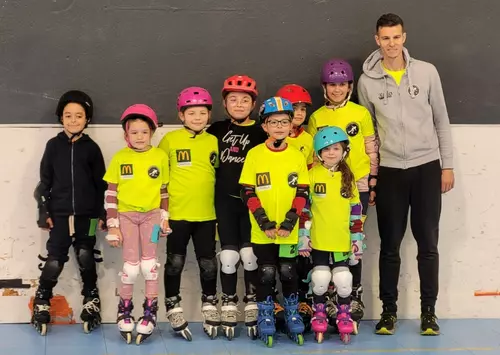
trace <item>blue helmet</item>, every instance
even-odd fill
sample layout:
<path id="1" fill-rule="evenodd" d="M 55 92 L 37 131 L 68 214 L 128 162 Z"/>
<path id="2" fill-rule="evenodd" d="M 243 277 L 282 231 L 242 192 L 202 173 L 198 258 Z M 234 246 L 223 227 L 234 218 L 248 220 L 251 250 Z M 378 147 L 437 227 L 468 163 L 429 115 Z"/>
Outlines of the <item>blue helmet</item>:
<path id="1" fill-rule="evenodd" d="M 321 150 L 327 147 L 336 143 L 342 142 L 346 142 L 349 150 L 349 141 L 348 137 L 344 131 L 340 128 L 335 126 L 328 126 L 318 131 L 314 137 L 314 149 L 315 153 L 319 156 Z"/>
<path id="2" fill-rule="evenodd" d="M 260 109 L 259 114 L 261 123 L 264 123 L 266 118 L 273 114 L 282 113 L 287 113 L 292 119 L 294 111 L 292 103 L 288 100 L 280 97 L 272 97 L 266 100 L 265 100 Z"/>

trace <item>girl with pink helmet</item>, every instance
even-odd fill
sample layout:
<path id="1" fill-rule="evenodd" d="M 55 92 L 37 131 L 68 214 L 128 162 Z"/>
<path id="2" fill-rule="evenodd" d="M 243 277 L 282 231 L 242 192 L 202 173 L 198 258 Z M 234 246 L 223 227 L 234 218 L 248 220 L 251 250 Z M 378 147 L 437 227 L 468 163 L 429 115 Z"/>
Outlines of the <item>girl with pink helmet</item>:
<path id="1" fill-rule="evenodd" d="M 151 138 L 158 126 L 157 114 L 148 105 L 136 104 L 127 108 L 121 116 L 121 122 L 128 147 L 122 149 L 115 154 L 104 177 L 108 184 L 108 189 L 105 194 L 105 207 L 107 212 L 108 242 L 112 247 L 123 247 L 124 266 L 120 273 L 121 279 L 119 290 L 120 297 L 117 320 L 119 331 L 128 344 L 132 341 L 132 333 L 135 326 L 137 333 L 136 343 L 140 344 L 151 335 L 156 326 L 158 303 L 158 263 L 156 253 L 159 236 L 165 236 L 171 232 L 169 222 L 167 184 L 169 180 L 168 156 L 162 150 L 151 145 Z M 145 280 L 145 299 L 143 304 L 144 314 L 138 319 L 136 327 L 132 315 L 133 305 L 132 299 L 134 284 L 140 272 Z"/>
<path id="2" fill-rule="evenodd" d="M 167 316 L 173 329 L 189 341 L 193 338 L 183 315 L 180 293 L 181 276 L 185 263 L 188 243 L 192 237 L 200 272 L 200 280 L 202 291 L 201 310 L 204 320 L 203 329 L 211 339 L 215 338 L 221 321 L 217 307 L 218 301 L 216 293 L 218 268 L 216 256 L 216 219 L 214 203 L 215 173 L 219 159 L 217 138 L 205 131 L 211 115 L 212 99 L 207 90 L 199 87 L 190 87 L 181 91 L 177 100 L 178 116 L 184 127 L 167 133 L 158 146 L 168 154 L 170 164 L 169 199 L 170 225 L 173 231 L 167 239 L 167 260 L 165 266 L 164 280 Z"/>

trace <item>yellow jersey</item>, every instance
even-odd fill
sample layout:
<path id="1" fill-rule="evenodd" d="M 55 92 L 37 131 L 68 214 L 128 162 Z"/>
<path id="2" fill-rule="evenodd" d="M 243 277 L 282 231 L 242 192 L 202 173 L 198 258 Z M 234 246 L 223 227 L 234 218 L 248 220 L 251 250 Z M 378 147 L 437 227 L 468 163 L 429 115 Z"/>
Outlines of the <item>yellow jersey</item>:
<path id="1" fill-rule="evenodd" d="M 207 132 L 203 132 L 195 136 L 184 128 L 169 132 L 164 136 L 159 144 L 159 148 L 167 153 L 170 163 L 170 181 L 168 185 L 170 219 L 197 222 L 207 221 L 216 219 L 214 204 L 215 170 L 219 163 L 217 138 Z"/>
<path id="2" fill-rule="evenodd" d="M 346 161 L 357 181 L 370 174 L 370 158 L 366 152 L 364 138 L 375 135 L 374 125 L 369 111 L 364 107 L 349 101 L 344 107 L 334 110 L 323 106 L 314 112 L 310 118 L 307 130 L 313 137 L 319 129 L 329 126 L 335 126 L 339 127 L 345 131 L 349 138 L 350 146 L 350 151 Z"/>
<path id="3" fill-rule="evenodd" d="M 160 207 L 161 198 L 160 191 L 162 185 L 168 184 L 169 180 L 169 165 L 168 156 L 161 150 L 155 147 L 151 147 L 148 151 L 142 152 L 138 152 L 128 147 L 121 150 L 114 155 L 103 179 L 112 184 L 117 184 L 117 188 L 118 212 L 147 212 Z"/>
<path id="4" fill-rule="evenodd" d="M 309 167 L 313 162 L 314 151 L 313 146 L 313 137 L 309 133 L 303 130 L 298 136 L 294 137 L 287 137 L 286 140 L 287 143 L 294 147 L 302 153 L 306 159 L 306 162 Z"/>
<path id="5" fill-rule="evenodd" d="M 351 249 L 351 236 L 350 232 L 351 212 L 351 206 L 360 203 L 359 194 L 355 184 L 353 184 L 353 198 L 349 199 L 341 196 L 342 177 L 341 172 L 337 172 L 333 173 L 322 165 L 315 165 L 309 172 L 312 221 L 311 232 L 311 244 L 313 249 L 331 252 L 349 252 Z"/>
<path id="6" fill-rule="evenodd" d="M 270 221 L 277 222 L 277 229 L 285 218 L 286 213 L 291 209 L 298 185 L 309 185 L 306 161 L 302 153 L 289 145 L 283 151 L 271 151 L 264 142 L 248 151 L 239 182 L 242 185 L 255 186 L 255 192 Z M 298 223 L 287 238 L 276 236 L 275 240 L 269 239 L 260 228 L 251 212 L 250 213 L 251 225 L 251 242 L 258 244 L 298 244 Z"/>

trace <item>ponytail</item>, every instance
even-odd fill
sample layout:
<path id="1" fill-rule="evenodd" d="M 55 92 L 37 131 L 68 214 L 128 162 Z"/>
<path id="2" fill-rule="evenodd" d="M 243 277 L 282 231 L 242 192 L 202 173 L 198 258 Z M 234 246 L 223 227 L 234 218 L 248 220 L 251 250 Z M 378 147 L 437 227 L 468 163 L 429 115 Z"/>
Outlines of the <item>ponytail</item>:
<path id="1" fill-rule="evenodd" d="M 353 188 L 355 180 L 352 172 L 348 165 L 347 166 L 346 160 L 348 152 L 345 157 L 339 162 L 338 167 L 338 171 L 340 171 L 342 176 L 342 183 L 340 192 L 342 197 L 349 199 L 354 198 Z M 342 142 L 341 144 L 346 152 L 347 145 Z"/>

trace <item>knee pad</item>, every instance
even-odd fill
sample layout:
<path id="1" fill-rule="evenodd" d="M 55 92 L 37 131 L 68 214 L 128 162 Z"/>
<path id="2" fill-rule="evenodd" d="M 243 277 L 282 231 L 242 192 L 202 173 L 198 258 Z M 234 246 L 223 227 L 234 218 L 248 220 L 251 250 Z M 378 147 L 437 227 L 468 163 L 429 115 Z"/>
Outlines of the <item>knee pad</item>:
<path id="1" fill-rule="evenodd" d="M 332 278 L 332 274 L 330 270 L 329 266 L 317 266 L 312 269 L 311 275 L 311 282 L 312 290 L 315 295 L 321 296 L 325 294 L 328 290 L 329 285 Z"/>
<path id="2" fill-rule="evenodd" d="M 276 267 L 273 265 L 261 265 L 260 268 L 261 278 L 260 282 L 263 284 L 270 285 L 274 285 L 276 280 Z"/>
<path id="3" fill-rule="evenodd" d="M 332 281 L 335 285 L 337 291 L 338 297 L 345 298 L 350 296 L 352 292 L 352 282 L 353 278 L 352 275 L 347 267 L 337 267 L 332 270 Z"/>
<path id="4" fill-rule="evenodd" d="M 220 256 L 221 270 L 224 274 L 233 274 L 237 272 L 237 269 L 239 264 L 240 258 L 240 254 L 235 250 L 229 249 L 225 249 L 220 252 Z"/>
<path id="5" fill-rule="evenodd" d="M 257 262 L 257 258 L 254 253 L 252 247 L 245 247 L 240 250 L 240 252 L 241 260 L 243 264 L 244 270 L 248 271 L 252 271 L 257 270 L 258 266 Z"/>
<path id="6" fill-rule="evenodd" d="M 156 258 L 151 258 L 153 259 L 141 259 L 140 267 L 143 276 L 146 281 L 150 281 L 157 280 L 158 278 L 158 267 L 161 265 L 157 262 Z"/>
<path id="7" fill-rule="evenodd" d="M 94 250 L 92 249 L 86 249 L 80 248 L 75 250 L 75 253 L 80 270 L 88 270 L 95 269 L 95 263 Z"/>
<path id="8" fill-rule="evenodd" d="M 128 262 L 125 262 L 123 266 L 123 270 L 120 274 L 121 278 L 121 282 L 124 284 L 134 284 L 140 272 L 140 263 L 135 264 L 135 265 Z"/>
<path id="9" fill-rule="evenodd" d="M 64 266 L 64 262 L 59 260 L 53 259 L 53 258 L 49 256 L 46 261 L 44 266 L 43 267 L 42 271 L 41 278 L 46 280 L 48 281 L 57 282 L 58 278 L 62 271 Z"/>
<path id="10" fill-rule="evenodd" d="M 181 274 L 183 270 L 185 262 L 185 255 L 171 254 L 167 254 L 167 260 L 165 266 L 165 272 L 167 275 L 176 276 Z"/>
<path id="11" fill-rule="evenodd" d="M 281 280 L 290 281 L 297 277 L 296 267 L 296 263 L 295 260 L 292 264 L 292 262 L 281 262 L 280 265 L 280 278 Z"/>
<path id="12" fill-rule="evenodd" d="M 203 280 L 213 280 L 217 278 L 217 260 L 214 256 L 213 258 L 200 258 L 198 262 L 199 263 L 200 271 L 200 275 Z"/>

